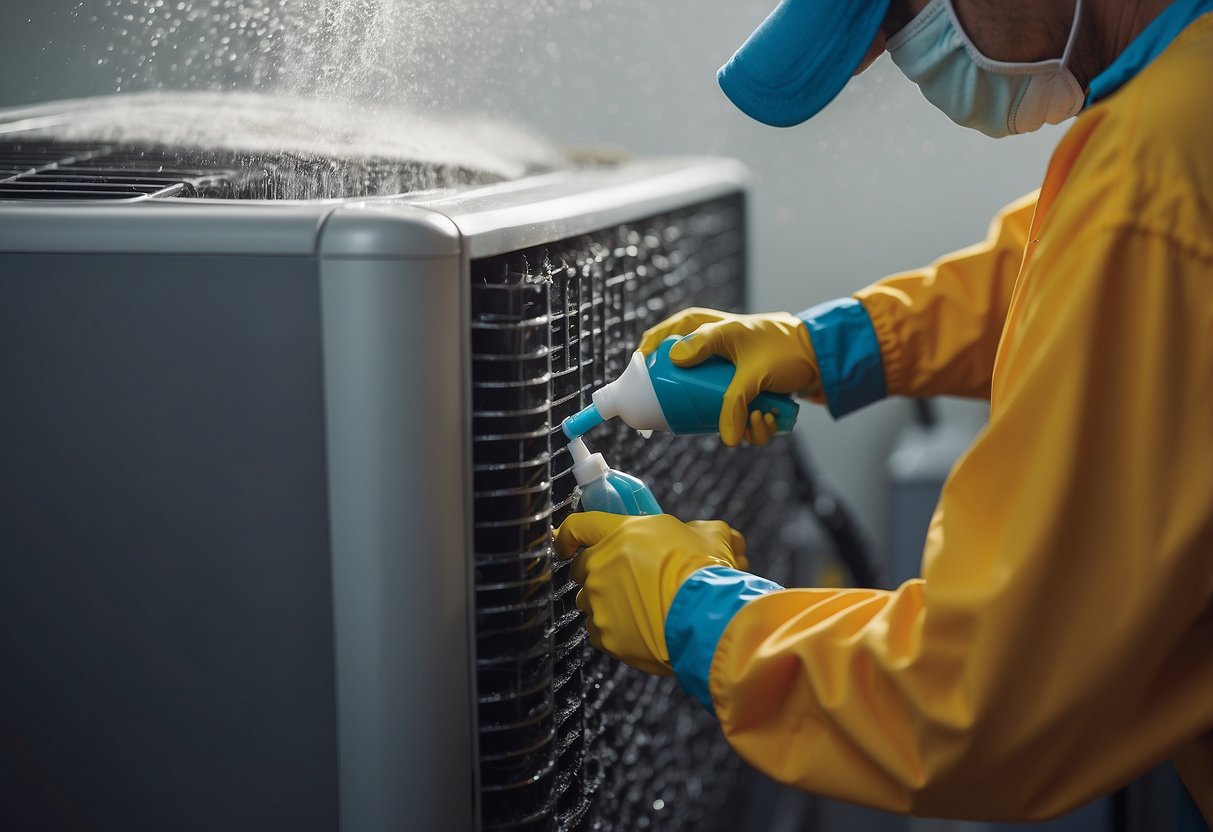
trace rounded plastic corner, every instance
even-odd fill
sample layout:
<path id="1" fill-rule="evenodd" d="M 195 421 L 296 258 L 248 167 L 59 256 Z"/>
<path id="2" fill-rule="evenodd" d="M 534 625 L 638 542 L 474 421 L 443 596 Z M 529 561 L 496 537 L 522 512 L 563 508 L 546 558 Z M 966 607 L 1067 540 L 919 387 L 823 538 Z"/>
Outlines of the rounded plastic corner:
<path id="1" fill-rule="evenodd" d="M 734 185 L 740 190 L 748 190 L 752 183 L 752 174 L 748 166 L 739 160 L 731 157 L 716 156 L 718 157 L 710 157 L 712 161 L 717 167 L 721 179 Z"/>
<path id="2" fill-rule="evenodd" d="M 341 206 L 329 215 L 320 232 L 318 251 L 321 258 L 404 259 L 424 259 L 457 256 L 462 252 L 462 242 L 459 229 L 449 217 L 435 211 L 399 203 L 354 203 Z"/>

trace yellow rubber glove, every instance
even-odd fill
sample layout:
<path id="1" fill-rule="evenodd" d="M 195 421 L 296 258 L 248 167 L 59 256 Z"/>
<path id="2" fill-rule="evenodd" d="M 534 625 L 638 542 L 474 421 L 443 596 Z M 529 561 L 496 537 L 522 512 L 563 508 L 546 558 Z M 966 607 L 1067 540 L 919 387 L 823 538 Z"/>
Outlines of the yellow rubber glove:
<path id="1" fill-rule="evenodd" d="M 688 308 L 644 333 L 639 349 L 648 356 L 669 335 L 688 336 L 670 350 L 671 360 L 679 367 L 695 366 L 713 355 L 727 359 L 737 367 L 733 380 L 725 394 L 720 416 L 719 431 L 725 445 L 736 446 L 744 439 L 754 444 L 766 444 L 774 434 L 774 418 L 757 411 L 749 412 L 748 404 L 763 391 L 786 394 L 797 393 L 820 403 L 824 401 L 815 354 L 807 331 L 802 321 L 787 312 L 741 315 L 701 308 Z"/>
<path id="2" fill-rule="evenodd" d="M 718 566 L 747 569 L 744 537 L 721 520 L 684 523 L 671 515 L 633 517 L 597 512 L 574 513 L 555 531 L 555 549 L 560 559 L 569 559 L 585 548 L 571 566 L 571 575 L 582 587 L 576 597 L 576 606 L 587 614 L 586 625 L 591 644 L 633 667 L 655 675 L 673 674 L 664 635 L 666 615 L 679 589 L 691 574 L 705 567 Z"/>

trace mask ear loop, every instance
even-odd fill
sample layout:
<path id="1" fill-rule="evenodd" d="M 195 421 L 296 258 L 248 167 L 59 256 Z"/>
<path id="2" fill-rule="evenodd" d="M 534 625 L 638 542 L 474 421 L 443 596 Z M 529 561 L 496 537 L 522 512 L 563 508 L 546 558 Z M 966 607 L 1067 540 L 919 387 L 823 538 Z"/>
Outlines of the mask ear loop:
<path id="1" fill-rule="evenodd" d="M 1064 70 L 1068 67 L 1070 58 L 1077 39 L 1081 17 L 1082 5 L 1082 0 L 1075 0 L 1074 17 L 1072 25 L 1062 57 L 1060 62 L 1059 71 Z"/>
<path id="2" fill-rule="evenodd" d="M 1071 106 L 1069 116 L 1075 115 L 1081 107 L 1082 91 L 1072 73 L 1068 71 L 1068 65 L 1077 37 L 1081 16 L 1082 0 L 1075 0 L 1074 17 L 1066 45 L 1055 73 L 1055 77 L 1060 77 L 1078 101 L 1078 107 Z M 1008 125 L 1013 134 L 1020 132 L 1017 128 L 1018 108 L 1028 88 L 1025 87 L 1018 96 L 1012 110 Z M 1056 89 L 1050 88 L 1047 111 L 1052 109 L 1053 101 L 1057 94 Z"/>
<path id="3" fill-rule="evenodd" d="M 1075 15 L 1062 57 L 1033 62 L 1009 62 L 992 59 L 981 52 L 965 30 L 955 10 L 953 0 L 943 0 L 952 21 L 953 28 L 959 36 L 963 46 L 977 66 L 988 71 L 1008 75 L 1039 75 L 1061 72 L 1067 65 L 1077 37 L 1082 0 L 1075 0 Z"/>

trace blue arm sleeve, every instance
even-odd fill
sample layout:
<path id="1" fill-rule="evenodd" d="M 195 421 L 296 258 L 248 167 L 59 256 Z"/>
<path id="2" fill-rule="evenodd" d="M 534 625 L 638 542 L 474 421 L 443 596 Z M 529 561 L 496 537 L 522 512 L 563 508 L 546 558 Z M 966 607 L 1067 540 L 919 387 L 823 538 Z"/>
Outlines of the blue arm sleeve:
<path id="1" fill-rule="evenodd" d="M 886 397 L 887 393 L 884 370 L 875 329 L 866 310 L 858 300 L 846 298 L 820 304 L 798 314 L 808 331 L 818 363 L 824 392 L 831 415 L 837 418 Z"/>
<path id="2" fill-rule="evenodd" d="M 732 617 L 748 602 L 763 595 L 783 588 L 776 583 L 748 573 L 725 567 L 707 567 L 692 574 L 679 589 L 672 603 L 665 622 L 665 636 L 674 672 L 685 689 L 701 701 L 714 716 L 715 712 L 709 689 L 709 672 L 717 645 Z"/>

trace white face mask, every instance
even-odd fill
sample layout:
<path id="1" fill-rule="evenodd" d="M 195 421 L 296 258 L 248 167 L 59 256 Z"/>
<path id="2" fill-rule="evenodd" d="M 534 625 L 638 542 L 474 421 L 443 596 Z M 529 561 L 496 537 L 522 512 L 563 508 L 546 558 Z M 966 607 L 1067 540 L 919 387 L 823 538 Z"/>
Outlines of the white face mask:
<path id="1" fill-rule="evenodd" d="M 928 6 L 888 42 L 887 48 L 894 63 L 920 88 L 926 98 L 958 124 L 979 130 L 992 138 L 1038 130 L 1044 123 L 1056 124 L 1080 112 L 1085 98 L 1082 88 L 1067 67 L 1081 17 L 1081 0 L 1076 0 L 1074 20 L 1062 58 L 1031 63 L 1012 63 L 993 60 L 982 54 L 964 32 L 950 0 L 931 0 Z"/>

